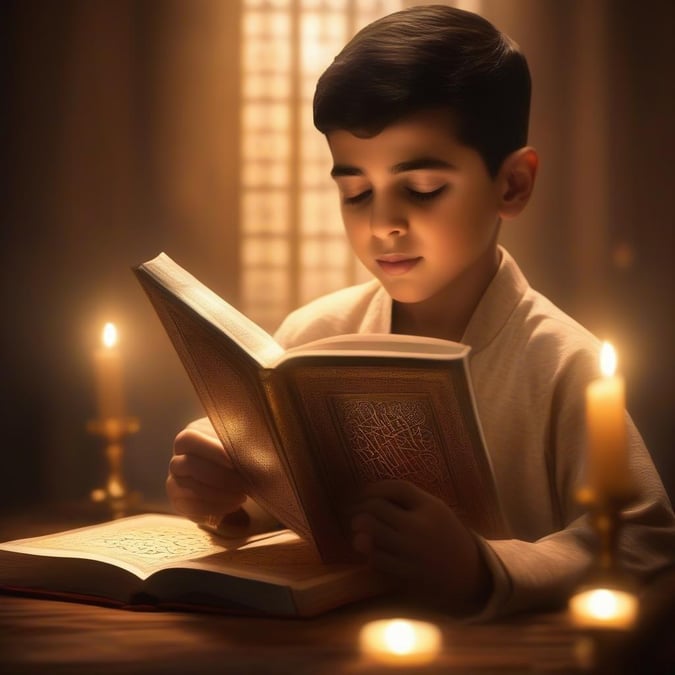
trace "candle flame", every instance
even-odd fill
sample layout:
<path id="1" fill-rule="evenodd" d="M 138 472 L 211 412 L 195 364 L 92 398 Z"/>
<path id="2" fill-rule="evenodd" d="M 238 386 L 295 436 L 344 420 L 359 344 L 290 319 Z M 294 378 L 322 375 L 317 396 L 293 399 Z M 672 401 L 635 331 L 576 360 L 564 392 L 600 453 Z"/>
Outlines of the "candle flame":
<path id="1" fill-rule="evenodd" d="M 105 347 L 110 348 L 114 347 L 118 341 L 118 335 L 116 327 L 113 323 L 109 322 L 104 325 L 102 336 L 102 342 Z"/>
<path id="2" fill-rule="evenodd" d="M 609 342 L 603 342 L 600 354 L 600 364 L 601 370 L 604 376 L 609 377 L 613 376 L 616 370 L 617 360 L 616 352 L 613 347 Z"/>

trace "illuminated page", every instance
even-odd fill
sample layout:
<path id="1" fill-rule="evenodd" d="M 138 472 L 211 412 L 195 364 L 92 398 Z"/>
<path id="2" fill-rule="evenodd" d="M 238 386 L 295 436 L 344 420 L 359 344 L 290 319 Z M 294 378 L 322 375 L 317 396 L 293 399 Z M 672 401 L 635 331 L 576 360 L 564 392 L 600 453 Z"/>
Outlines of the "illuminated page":
<path id="1" fill-rule="evenodd" d="M 284 531 L 259 535 L 244 539 L 223 539 L 203 530 L 194 523 L 182 517 L 158 514 L 147 514 L 111 521 L 106 523 L 38 537 L 13 541 L 0 544 L 0 550 L 26 554 L 60 558 L 73 558 L 103 562 L 123 569 L 144 580 L 158 570 L 174 567 L 183 567 L 185 563 L 231 550 L 243 548 L 269 538 L 282 539 L 290 533 Z"/>

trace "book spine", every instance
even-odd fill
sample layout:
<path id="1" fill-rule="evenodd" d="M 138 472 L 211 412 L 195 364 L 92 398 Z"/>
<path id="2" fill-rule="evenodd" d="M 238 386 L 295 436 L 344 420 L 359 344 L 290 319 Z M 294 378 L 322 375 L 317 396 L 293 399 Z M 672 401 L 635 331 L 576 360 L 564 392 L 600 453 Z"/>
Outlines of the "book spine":
<path id="1" fill-rule="evenodd" d="M 315 460 L 319 452 L 311 446 L 303 421 L 304 417 L 299 407 L 303 405 L 290 388 L 283 368 L 265 372 L 262 382 L 278 436 L 278 443 L 283 450 L 284 461 L 295 488 L 297 496 L 310 528 L 318 553 L 324 562 L 354 561 L 356 557 L 349 543 L 342 523 L 343 518 L 329 498 L 331 492 L 323 482 Z"/>
<path id="2" fill-rule="evenodd" d="M 191 381 L 218 436 L 236 468 L 247 483 L 247 493 L 274 517 L 304 537 L 310 538 L 311 534 L 304 515 L 298 503 L 293 486 L 281 462 L 280 452 L 273 428 L 268 423 L 270 418 L 265 394 L 258 373 L 263 372 L 256 360 L 216 326 L 145 272 L 139 270 L 139 278 L 182 362 Z"/>

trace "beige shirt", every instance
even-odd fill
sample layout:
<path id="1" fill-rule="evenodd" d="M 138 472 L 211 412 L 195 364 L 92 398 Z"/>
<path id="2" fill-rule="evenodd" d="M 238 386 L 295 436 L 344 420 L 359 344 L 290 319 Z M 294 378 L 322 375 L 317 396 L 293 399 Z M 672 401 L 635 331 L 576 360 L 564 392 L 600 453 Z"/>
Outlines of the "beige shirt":
<path id="1" fill-rule="evenodd" d="M 585 439 L 584 400 L 586 383 L 598 376 L 599 342 L 588 331 L 531 288 L 513 258 L 503 248 L 499 270 L 477 306 L 461 341 L 471 346 L 470 367 L 476 401 L 496 479 L 497 488 L 512 539 L 482 542 L 495 582 L 495 591 L 484 616 L 558 604 L 565 599 L 589 565 L 594 539 L 575 494 L 582 481 Z M 626 512 L 628 522 L 622 538 L 623 561 L 631 574 L 649 575 L 675 562 L 675 518 L 667 496 L 640 435 L 628 417 L 631 464 L 641 492 L 641 500 Z M 390 333 L 392 300 L 377 280 L 326 295 L 292 312 L 277 330 L 276 338 L 285 348 L 336 334 L 367 332 Z"/>

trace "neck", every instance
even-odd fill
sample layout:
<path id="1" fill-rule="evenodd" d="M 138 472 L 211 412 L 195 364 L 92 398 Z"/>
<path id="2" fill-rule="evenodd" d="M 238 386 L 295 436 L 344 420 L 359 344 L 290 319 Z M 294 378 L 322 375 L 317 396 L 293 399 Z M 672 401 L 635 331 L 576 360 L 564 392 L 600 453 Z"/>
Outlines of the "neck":
<path id="1" fill-rule="evenodd" d="M 392 332 L 396 333 L 438 338 L 455 341 L 461 341 L 467 326 L 481 298 L 497 271 L 500 261 L 500 252 L 495 246 L 448 285 L 432 297 L 418 303 L 402 303 L 395 301 L 392 306 Z"/>

